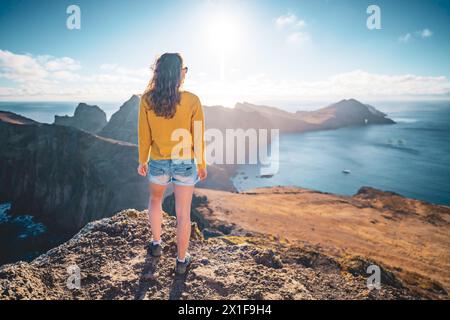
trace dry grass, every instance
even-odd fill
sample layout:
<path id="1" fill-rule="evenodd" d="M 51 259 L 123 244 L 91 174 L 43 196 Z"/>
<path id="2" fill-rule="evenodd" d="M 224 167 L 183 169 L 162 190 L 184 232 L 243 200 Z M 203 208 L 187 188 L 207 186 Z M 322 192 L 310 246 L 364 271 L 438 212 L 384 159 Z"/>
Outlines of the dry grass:
<path id="1" fill-rule="evenodd" d="M 448 291 L 450 287 L 450 207 L 437 206 L 414 200 L 404 198 L 394 194 L 384 193 L 374 190 L 375 195 L 363 195 L 351 197 L 339 196 L 292 187 L 257 188 L 240 194 L 213 190 L 197 189 L 196 194 L 208 197 L 208 208 L 197 209 L 210 221 L 232 222 L 247 230 L 269 234 L 293 241 L 300 240 L 322 247 L 328 254 L 344 251 L 354 255 L 360 255 L 382 263 L 396 270 L 408 282 L 422 282 L 415 285 L 424 286 L 434 286 L 437 281 Z M 429 279 L 429 281 L 419 280 L 415 275 Z"/>

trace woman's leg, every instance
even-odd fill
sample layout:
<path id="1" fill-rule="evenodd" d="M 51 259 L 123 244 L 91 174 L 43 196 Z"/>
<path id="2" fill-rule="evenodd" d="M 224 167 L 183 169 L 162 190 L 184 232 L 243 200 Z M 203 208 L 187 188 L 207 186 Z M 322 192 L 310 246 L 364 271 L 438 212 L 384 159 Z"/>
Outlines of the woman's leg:
<path id="1" fill-rule="evenodd" d="M 191 232 L 191 221 L 190 217 L 191 205 L 194 188 L 194 186 L 187 186 L 174 184 L 175 204 L 175 208 L 177 219 L 177 252 L 179 260 L 183 260 L 189 245 L 189 240 Z"/>
<path id="2" fill-rule="evenodd" d="M 150 190 L 149 205 L 148 204 L 149 220 L 153 237 L 152 241 L 159 241 L 161 237 L 162 212 L 162 204 L 166 187 L 166 186 L 153 183 L 150 182 L 149 186 Z"/>

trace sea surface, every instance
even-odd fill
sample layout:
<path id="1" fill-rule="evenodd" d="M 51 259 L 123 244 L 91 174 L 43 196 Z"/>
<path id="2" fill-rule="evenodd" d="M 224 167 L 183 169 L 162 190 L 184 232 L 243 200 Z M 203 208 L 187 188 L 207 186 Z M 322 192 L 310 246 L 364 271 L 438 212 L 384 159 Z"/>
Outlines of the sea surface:
<path id="1" fill-rule="evenodd" d="M 8 111 L 13 112 L 39 122 L 52 124 L 54 121 L 54 115 L 62 116 L 66 115 L 73 116 L 78 103 L 74 102 L 0 102 L 0 111 Z M 118 102 L 92 102 L 86 101 L 87 104 L 99 106 L 106 114 L 108 122 L 113 113 L 119 110 L 122 103 Z"/>
<path id="2" fill-rule="evenodd" d="M 271 177 L 260 177 L 260 167 L 255 165 L 241 165 L 233 182 L 238 190 L 246 190 L 257 187 L 280 185 L 293 185 L 343 195 L 354 195 L 361 186 L 369 186 L 384 190 L 393 191 L 405 196 L 439 204 L 450 205 L 450 102 L 401 103 L 397 102 L 374 105 L 380 110 L 384 112 L 397 123 L 392 125 L 376 125 L 349 127 L 334 130 L 296 134 L 280 134 L 279 147 L 279 170 Z"/>
<path id="3" fill-rule="evenodd" d="M 0 206 L 0 265 L 15 262 L 19 260 L 30 261 L 41 254 L 69 239 L 68 235 L 62 235 L 50 229 L 41 222 L 37 221 L 32 215 L 28 214 L 16 215 L 13 216 L 8 213 L 12 205 L 9 203 L 2 203 Z"/>

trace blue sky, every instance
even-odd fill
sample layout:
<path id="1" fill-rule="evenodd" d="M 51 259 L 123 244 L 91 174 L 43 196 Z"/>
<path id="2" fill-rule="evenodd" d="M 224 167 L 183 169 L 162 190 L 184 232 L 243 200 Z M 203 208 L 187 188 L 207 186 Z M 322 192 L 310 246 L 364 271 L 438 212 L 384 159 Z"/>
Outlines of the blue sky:
<path id="1" fill-rule="evenodd" d="M 149 67 L 157 56 L 164 52 L 182 52 L 189 70 L 184 88 L 199 94 L 204 104 L 219 104 L 231 106 L 238 101 L 262 102 L 267 101 L 331 100 L 352 97 L 368 100 L 375 99 L 441 99 L 450 97 L 450 1 L 424 0 L 367 1 L 363 0 L 314 0 L 302 1 L 264 0 L 232 1 L 168 0 L 164 1 L 132 0 L 100 0 L 78 1 L 50 0 L 1 0 L 0 8 L 0 100 L 123 100 L 132 94 L 143 92 L 151 75 Z M 69 30 L 66 26 L 66 8 L 73 4 L 79 5 L 81 12 L 81 30 Z M 378 5 L 381 11 L 381 30 L 369 30 L 365 24 L 369 15 L 365 10 L 372 4 Z"/>

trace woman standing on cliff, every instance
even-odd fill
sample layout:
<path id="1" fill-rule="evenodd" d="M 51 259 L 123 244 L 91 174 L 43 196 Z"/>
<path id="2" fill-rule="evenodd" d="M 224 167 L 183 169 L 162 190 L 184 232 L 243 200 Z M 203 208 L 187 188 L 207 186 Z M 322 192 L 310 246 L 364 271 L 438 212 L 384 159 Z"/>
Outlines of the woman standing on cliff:
<path id="1" fill-rule="evenodd" d="M 175 206 L 177 221 L 177 255 L 175 269 L 176 274 L 184 274 L 192 259 L 187 251 L 191 230 L 190 210 L 194 188 L 197 182 L 206 178 L 207 174 L 205 158 L 204 125 L 204 112 L 199 98 L 194 94 L 188 91 L 181 90 L 188 68 L 184 66 L 182 56 L 177 53 L 165 53 L 157 59 L 153 68 L 154 73 L 148 87 L 141 97 L 139 109 L 138 128 L 139 164 L 138 171 L 140 175 L 148 177 L 149 181 L 150 196 L 148 208 L 150 224 L 153 238 L 149 246 L 150 252 L 153 256 L 160 256 L 162 252 L 161 234 L 162 212 L 162 203 L 165 190 L 169 183 L 174 183 Z"/>

